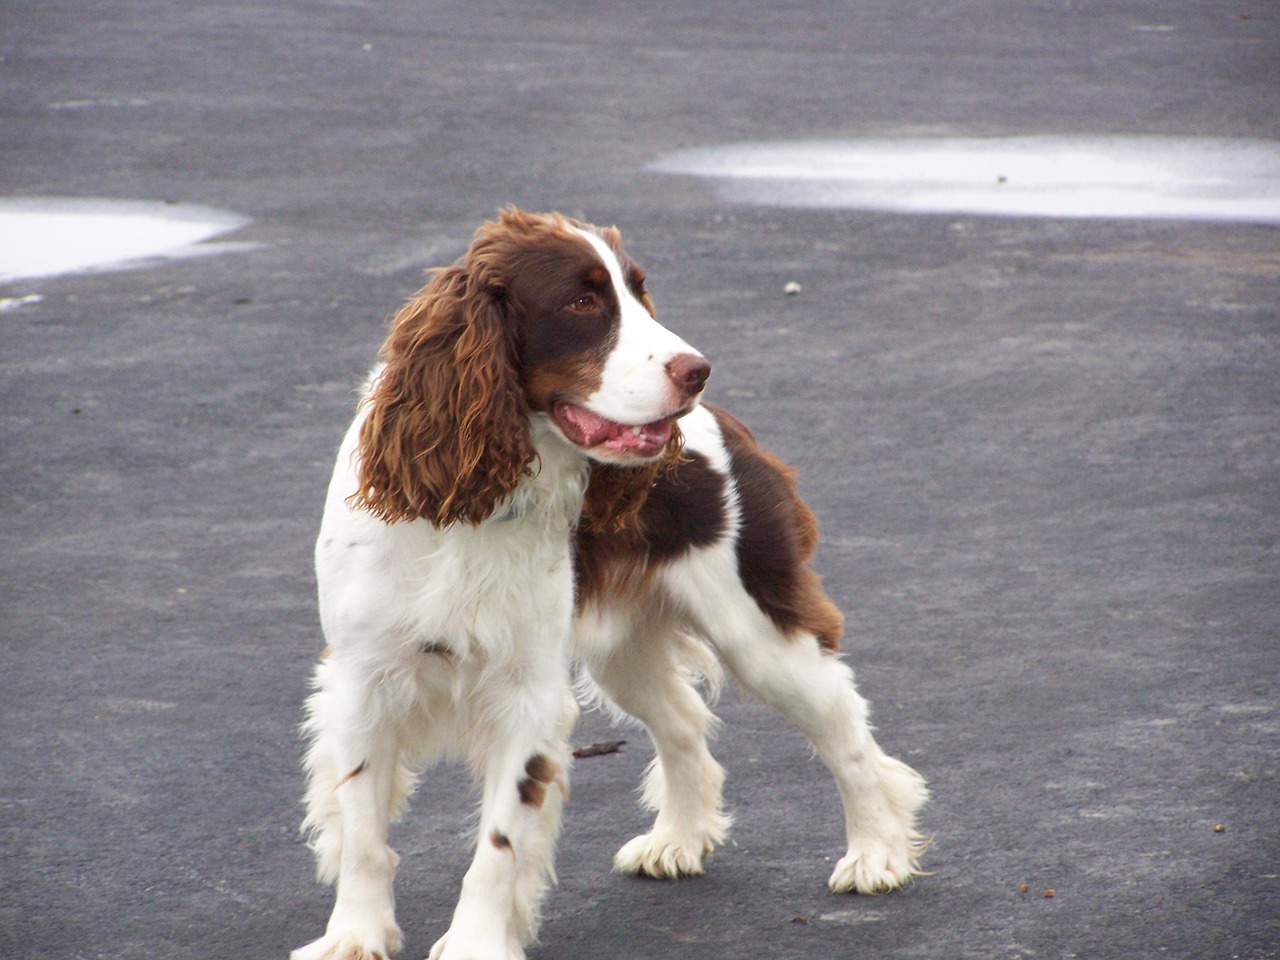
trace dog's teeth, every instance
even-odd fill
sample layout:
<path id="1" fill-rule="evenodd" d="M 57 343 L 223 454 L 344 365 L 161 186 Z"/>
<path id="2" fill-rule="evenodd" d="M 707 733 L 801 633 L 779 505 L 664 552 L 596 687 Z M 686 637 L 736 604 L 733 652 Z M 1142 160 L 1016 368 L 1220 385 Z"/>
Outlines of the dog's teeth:
<path id="1" fill-rule="evenodd" d="M 638 436 L 642 436 L 642 429 L 639 425 L 631 427 L 633 435 Z"/>

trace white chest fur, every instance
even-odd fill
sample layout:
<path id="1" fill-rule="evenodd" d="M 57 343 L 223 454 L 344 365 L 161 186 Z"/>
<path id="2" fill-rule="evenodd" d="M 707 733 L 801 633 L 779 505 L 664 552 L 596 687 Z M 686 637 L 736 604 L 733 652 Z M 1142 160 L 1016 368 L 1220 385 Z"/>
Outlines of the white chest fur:
<path id="1" fill-rule="evenodd" d="M 360 420 L 351 427 L 339 453 L 340 468 L 331 484 L 315 552 L 321 616 L 331 646 L 382 660 L 412 655 L 445 637 L 458 656 L 497 656 L 514 646 L 560 649 L 567 640 L 572 615 L 573 577 L 570 537 L 581 507 L 587 476 L 586 461 L 554 433 L 541 417 L 531 423 L 539 456 L 531 466 L 535 472 L 485 521 L 475 525 L 458 523 L 440 530 L 424 520 L 387 524 L 346 502 L 356 488 L 356 464 L 352 462 Z"/>

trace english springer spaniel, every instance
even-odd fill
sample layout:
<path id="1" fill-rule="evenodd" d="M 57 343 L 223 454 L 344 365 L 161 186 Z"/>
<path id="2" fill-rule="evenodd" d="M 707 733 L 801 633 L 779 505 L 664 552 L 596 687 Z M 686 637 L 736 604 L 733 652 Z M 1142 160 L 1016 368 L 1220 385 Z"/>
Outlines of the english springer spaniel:
<path id="1" fill-rule="evenodd" d="M 721 800 L 723 772 L 706 747 L 713 717 L 696 686 L 700 678 L 719 679 L 721 663 L 746 690 L 777 709 L 803 732 L 835 776 L 844 806 L 848 846 L 828 881 L 832 891 L 882 892 L 917 874 L 922 844 L 914 819 L 927 794 L 921 776 L 877 747 L 867 724 L 867 707 L 837 652 L 842 619 L 808 565 L 817 541 L 815 518 L 797 496 L 793 471 L 762 449 L 737 419 L 698 400 L 711 368 L 703 356 L 657 322 L 641 268 L 622 251 L 619 234 L 561 217 L 509 209 L 480 229 L 464 258 L 439 271 L 397 316 L 338 455 L 316 548 L 320 613 L 326 640 L 306 709 L 307 828 L 323 881 L 336 882 L 336 901 L 324 936 L 293 953 L 294 960 L 371 960 L 395 952 L 403 941 L 394 913 L 393 876 L 398 858 L 387 844 L 388 823 L 404 810 L 418 771 L 445 758 L 465 758 L 482 788 L 477 843 L 450 926 L 430 952 L 432 960 L 516 960 L 534 940 L 568 787 L 570 732 L 578 711 L 571 674 L 575 658 L 600 701 L 644 723 L 657 749 L 643 792 L 657 816 L 651 831 L 626 843 L 614 858 L 616 871 L 665 878 L 697 874 L 730 825 Z"/>

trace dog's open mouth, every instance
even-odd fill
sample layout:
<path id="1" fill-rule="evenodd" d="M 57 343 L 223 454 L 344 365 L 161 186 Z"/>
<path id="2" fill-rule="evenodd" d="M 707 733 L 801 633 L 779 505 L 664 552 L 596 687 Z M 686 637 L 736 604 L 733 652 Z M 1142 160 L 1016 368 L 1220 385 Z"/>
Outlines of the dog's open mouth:
<path id="1" fill-rule="evenodd" d="M 629 425 L 610 420 L 581 407 L 567 402 L 554 404 L 552 411 L 556 424 L 572 443 L 587 449 L 602 448 L 611 453 L 650 458 L 661 452 L 670 440 L 674 429 L 674 421 L 668 418 L 641 425 Z"/>

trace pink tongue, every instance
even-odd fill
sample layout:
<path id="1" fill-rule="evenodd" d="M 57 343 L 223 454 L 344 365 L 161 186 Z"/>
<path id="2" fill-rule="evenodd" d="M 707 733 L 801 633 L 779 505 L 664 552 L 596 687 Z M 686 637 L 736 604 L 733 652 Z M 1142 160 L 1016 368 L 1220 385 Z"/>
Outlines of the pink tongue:
<path id="1" fill-rule="evenodd" d="M 612 448 L 646 454 L 654 453 L 662 448 L 671 437 L 672 429 L 670 421 L 656 421 L 640 427 L 640 434 L 635 433 L 632 428 L 623 426 L 621 432 L 609 439 L 607 445 Z"/>
<path id="2" fill-rule="evenodd" d="M 593 447 L 604 443 L 614 450 L 647 454 L 655 452 L 665 445 L 671 437 L 672 427 L 670 420 L 659 420 L 639 427 L 639 432 L 633 427 L 607 419 L 581 407 L 570 404 L 559 404 L 555 410 L 555 416 L 562 428 L 572 441 L 584 447 Z"/>

